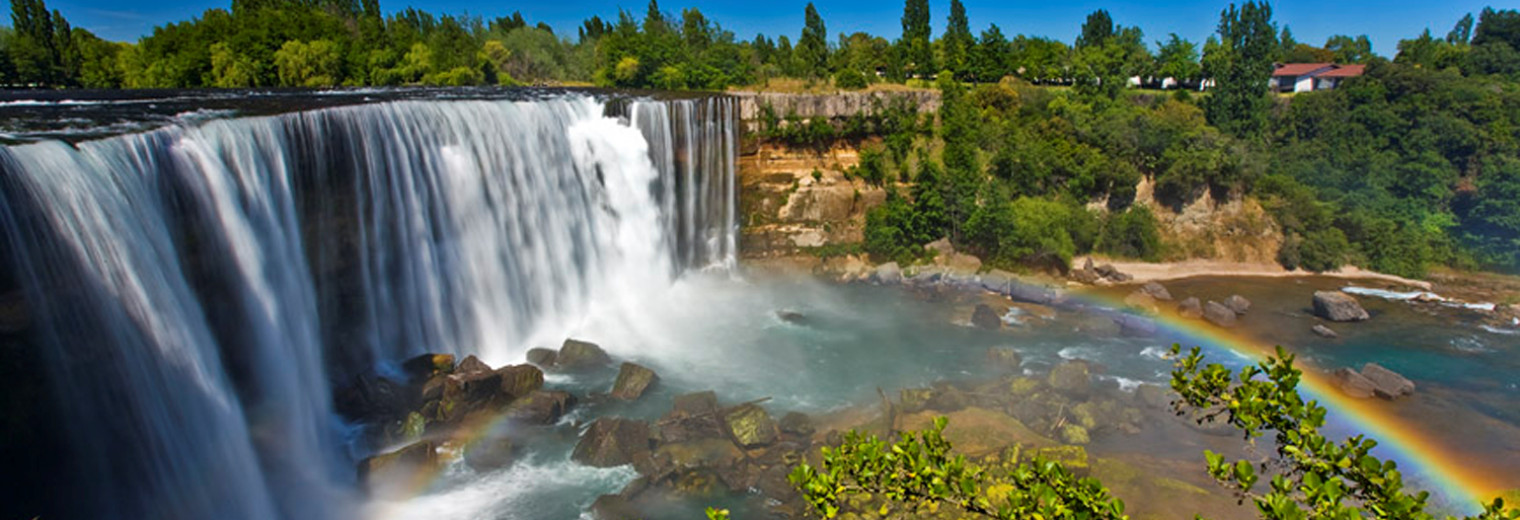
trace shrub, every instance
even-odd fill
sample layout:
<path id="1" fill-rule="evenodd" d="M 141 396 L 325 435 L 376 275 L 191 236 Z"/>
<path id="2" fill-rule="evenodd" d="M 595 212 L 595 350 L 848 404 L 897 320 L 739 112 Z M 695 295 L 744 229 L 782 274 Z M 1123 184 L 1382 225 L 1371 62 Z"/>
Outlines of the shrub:
<path id="1" fill-rule="evenodd" d="M 1153 261 L 1160 260 L 1162 249 L 1158 221 L 1147 206 L 1135 206 L 1124 212 L 1111 215 L 1099 241 L 1101 250 L 1111 255 Z"/>
<path id="2" fill-rule="evenodd" d="M 837 88 L 848 90 L 858 90 L 866 88 L 869 84 L 867 77 L 858 70 L 846 68 L 840 71 L 835 74 L 834 83 Z"/>

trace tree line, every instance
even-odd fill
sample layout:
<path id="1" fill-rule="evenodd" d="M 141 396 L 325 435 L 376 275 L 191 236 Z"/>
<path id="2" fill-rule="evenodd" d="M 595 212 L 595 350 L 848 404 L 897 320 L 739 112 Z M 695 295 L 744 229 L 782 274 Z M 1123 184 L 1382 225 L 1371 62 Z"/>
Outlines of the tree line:
<path id="1" fill-rule="evenodd" d="M 622 87 L 719 90 L 788 76 L 831 83 L 842 88 L 862 88 L 872 83 L 926 80 L 945 70 L 962 82 L 995 82 L 1010 75 L 1037 84 L 1063 84 L 1096 89 L 1122 89 L 1131 78 L 1170 79 L 1189 84 L 1230 72 L 1231 62 L 1219 58 L 1240 42 L 1238 32 L 1222 32 L 1200 44 L 1172 34 L 1149 44 L 1140 28 L 1117 25 L 1103 9 L 1089 15 L 1080 34 L 1072 44 L 1046 38 L 1006 34 L 994 23 L 975 33 L 963 3 L 952 0 L 944 33 L 933 35 L 928 0 L 906 0 L 897 40 L 856 31 L 831 37 L 816 6 L 807 4 L 799 37 L 759 35 L 743 40 L 693 7 L 669 13 L 652 0 L 641 17 L 622 9 L 614 19 L 587 18 L 573 35 L 558 35 L 545 23 L 530 23 L 519 14 L 491 19 L 424 12 L 411 8 L 384 16 L 376 0 L 234 0 L 229 9 L 212 9 L 191 20 L 165 24 L 133 43 L 108 42 L 69 24 L 61 12 L 48 9 L 42 0 L 12 0 L 12 27 L 0 35 L 0 80 L 11 85 L 102 88 L 429 85 L 465 85 L 570 82 Z M 1476 21 L 1469 15 L 1442 39 L 1427 33 L 1401 42 L 1395 61 L 1474 74 L 1520 75 L 1515 11 L 1485 9 Z M 1298 42 L 1284 26 L 1268 47 L 1251 50 L 1278 62 L 1369 63 L 1377 59 L 1366 36 L 1332 35 L 1321 47 Z"/>

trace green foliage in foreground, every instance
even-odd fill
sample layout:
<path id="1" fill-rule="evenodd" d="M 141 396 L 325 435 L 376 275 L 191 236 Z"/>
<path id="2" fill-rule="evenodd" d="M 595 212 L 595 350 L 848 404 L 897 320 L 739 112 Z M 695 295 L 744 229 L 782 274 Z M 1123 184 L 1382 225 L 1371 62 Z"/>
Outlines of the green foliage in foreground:
<path id="1" fill-rule="evenodd" d="M 1294 356 L 1279 348 L 1276 356 L 1234 372 L 1218 364 L 1205 364 L 1199 348 L 1178 359 L 1170 385 L 1182 398 L 1174 405 L 1227 421 L 1251 440 L 1271 432 L 1277 455 L 1267 462 L 1227 461 L 1219 454 L 1205 452 L 1208 473 L 1223 486 L 1254 503 L 1261 517 L 1270 520 L 1391 518 L 1421 520 L 1435 518 L 1426 510 L 1429 492 L 1407 492 L 1395 463 L 1370 455 L 1377 442 L 1361 435 L 1336 443 L 1321 434 L 1327 411 L 1315 401 L 1305 401 L 1296 390 L 1303 373 L 1293 366 Z M 1002 473 L 951 454 L 952 445 L 941 436 L 947 421 L 940 417 L 928 431 L 904 434 L 900 440 L 890 444 L 871 435 L 850 432 L 838 448 L 823 448 L 820 468 L 801 463 L 790 476 L 814 511 L 826 519 L 835 517 L 849 497 L 870 494 L 907 508 L 946 505 L 968 514 L 990 518 L 1123 519 L 1123 502 L 1113 498 L 1098 480 L 1075 477 L 1055 462 L 1036 460 Z M 1512 520 L 1520 518 L 1520 510 L 1506 510 L 1502 499 L 1497 498 L 1472 520 Z M 708 510 L 709 518 L 728 519 L 728 510 Z M 1270 475 L 1270 480 L 1262 487 L 1262 475 Z"/>
<path id="2" fill-rule="evenodd" d="M 911 507 L 945 504 L 973 514 L 1000 519 L 1124 519 L 1123 502 L 1111 497 L 1096 479 L 1076 477 L 1056 462 L 1037 459 L 1019 465 L 1011 471 L 999 472 L 970 462 L 963 456 L 950 454 L 952 446 L 941 434 L 949 421 L 940 416 L 931 428 L 916 434 L 907 434 L 891 445 L 875 436 L 850 432 L 838 448 L 823 448 L 822 468 L 816 469 L 805 463 L 796 467 L 789 478 L 802 492 L 808 503 L 825 518 L 835 518 L 844 496 L 860 493 L 878 495 L 889 501 Z"/>

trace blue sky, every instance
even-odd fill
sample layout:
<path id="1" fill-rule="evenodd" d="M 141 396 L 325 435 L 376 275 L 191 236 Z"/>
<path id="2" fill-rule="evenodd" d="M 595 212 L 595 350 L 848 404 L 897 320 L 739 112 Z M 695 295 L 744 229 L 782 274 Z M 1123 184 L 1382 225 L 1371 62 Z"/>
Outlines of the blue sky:
<path id="1" fill-rule="evenodd" d="M 1223 0 L 1148 0 L 1072 1 L 964 0 L 974 31 L 979 32 L 990 23 L 997 23 L 1006 34 L 1031 34 L 1072 41 L 1087 13 L 1100 8 L 1108 9 L 1117 23 L 1140 26 L 1151 43 L 1173 32 L 1199 43 L 1212 32 L 1220 11 L 1230 2 Z M 1478 13 L 1486 4 L 1504 8 L 1503 2 L 1464 0 L 1285 0 L 1273 3 L 1275 21 L 1290 26 L 1298 40 L 1319 45 L 1331 34 L 1369 35 L 1377 53 L 1391 57 L 1399 39 L 1413 37 L 1427 27 L 1440 37 L 1465 13 Z M 60 10 L 75 26 L 87 28 L 108 39 L 133 41 L 159 23 L 188 19 L 210 8 L 230 6 L 230 0 L 158 0 L 151 3 L 114 0 L 50 0 L 48 6 Z M 620 6 L 641 15 L 648 3 L 640 0 L 559 0 L 555 1 L 475 0 L 415 1 L 381 0 L 381 7 L 388 12 L 412 6 L 435 12 L 464 13 L 493 18 L 519 10 L 531 21 L 546 21 L 562 34 L 573 34 L 580 21 L 594 14 L 614 19 Z M 806 1 L 776 0 L 721 2 L 663 0 L 660 7 L 672 13 L 686 7 L 695 7 L 747 40 L 758 32 L 790 35 L 794 40 L 800 31 Z M 816 0 L 832 38 L 842 32 L 864 31 L 893 38 L 900 33 L 901 0 Z M 948 11 L 949 0 L 930 0 L 937 35 Z"/>

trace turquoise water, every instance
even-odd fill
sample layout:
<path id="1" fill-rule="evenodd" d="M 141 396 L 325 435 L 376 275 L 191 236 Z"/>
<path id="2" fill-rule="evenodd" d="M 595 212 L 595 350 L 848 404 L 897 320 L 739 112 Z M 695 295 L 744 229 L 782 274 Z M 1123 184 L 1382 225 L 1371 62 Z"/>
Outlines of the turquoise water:
<path id="1" fill-rule="evenodd" d="M 654 420 L 668 410 L 674 394 L 713 389 L 725 404 L 770 398 L 764 405 L 775 417 L 792 410 L 821 416 L 879 405 L 878 387 L 894 397 L 898 389 L 995 377 L 981 362 L 988 347 L 1013 347 L 1024 356 L 1024 371 L 1038 376 L 1063 359 L 1085 359 L 1098 366 L 1100 384 L 1127 388 L 1142 382 L 1165 383 L 1171 364 L 1161 354 L 1174 340 L 1167 336 L 1125 337 L 1101 317 L 1065 311 L 1042 318 L 1037 312 L 1009 313 L 1005 330 L 987 331 L 969 326 L 971 309 L 986 296 L 961 294 L 930 296 L 895 287 L 825 285 L 797 277 L 737 277 L 717 274 L 691 277 L 655 298 L 646 315 L 589 319 L 576 337 L 598 342 L 617 357 L 654 367 L 663 380 L 653 393 L 632 404 L 593 403 L 578 410 L 549 440 L 538 443 L 525 463 L 489 476 L 470 475 L 464 468 L 439 481 L 430 493 L 409 502 L 378 505 L 403 518 L 564 518 L 576 516 L 600 494 L 614 492 L 635 476 L 630 469 L 591 470 L 567 460 L 577 422 L 608 414 Z M 1404 373 L 1422 386 L 1416 397 L 1395 404 L 1416 413 L 1441 412 L 1431 420 L 1507 425 L 1477 447 L 1498 453 L 1488 461 L 1501 465 L 1513 460 L 1514 420 L 1492 409 L 1515 397 L 1514 371 L 1492 367 L 1514 367 L 1506 338 L 1446 316 L 1420 320 L 1407 304 L 1362 299 L 1375 316 L 1371 323 L 1337 326 L 1344 339 L 1326 342 L 1306 332 L 1313 322 L 1304 311 L 1313 289 L 1336 281 L 1196 280 L 1171 284 L 1173 294 L 1223 298 L 1214 292 L 1245 294 L 1257 304 L 1241 323 L 1243 332 L 1291 345 L 1321 366 L 1357 365 L 1372 360 Z M 1168 467 L 1197 468 L 1191 481 L 1202 481 L 1202 466 L 1194 460 L 1203 447 L 1238 445 L 1238 438 L 1205 436 L 1183 428 L 1165 428 L 1130 436 L 1098 437 L 1090 448 L 1099 456 L 1141 454 L 1179 461 Z M 607 391 L 612 373 L 577 377 L 551 376 L 548 384 L 583 395 Z M 673 505 L 660 516 L 699 517 L 705 504 L 733 503 L 731 498 Z M 806 325 L 788 323 L 775 316 L 779 309 L 804 314 Z M 1467 406 L 1453 406 L 1453 396 L 1480 395 Z M 1482 347 L 1474 352 L 1459 338 L 1474 338 Z"/>

